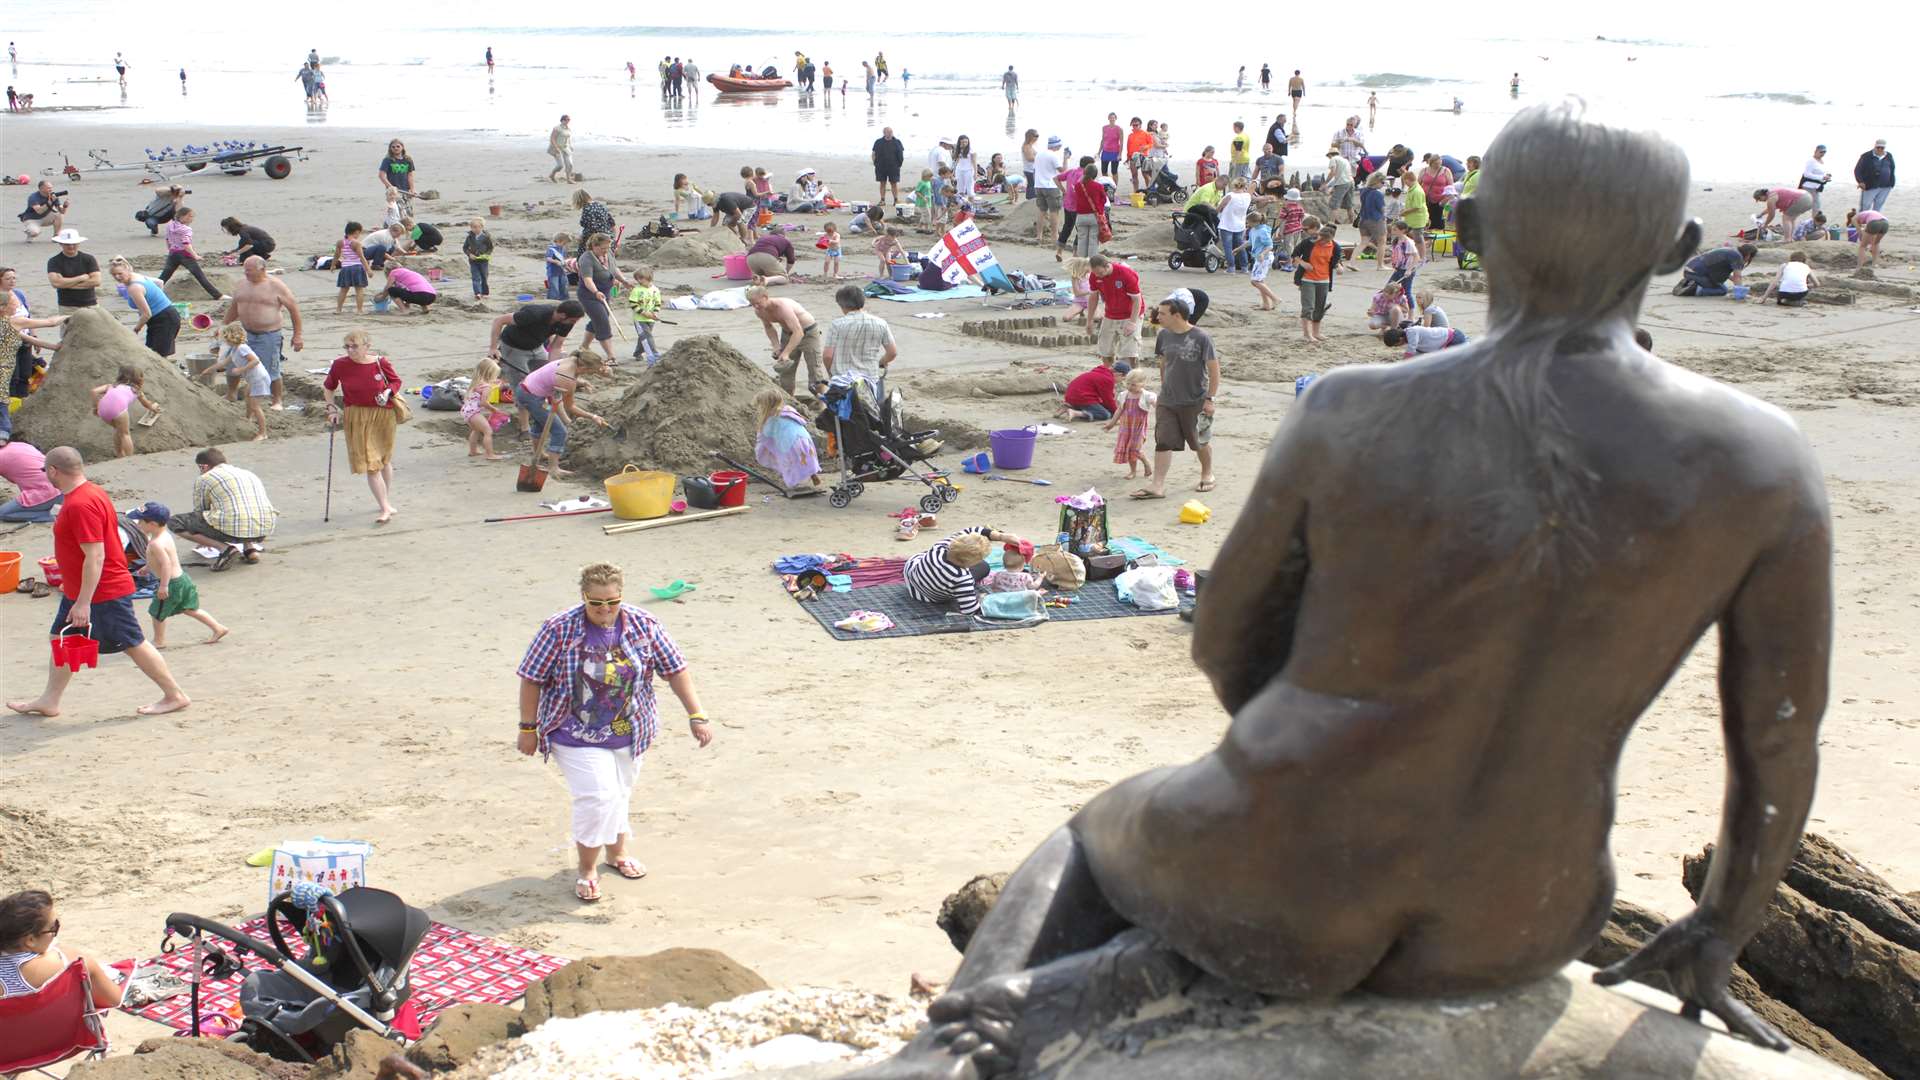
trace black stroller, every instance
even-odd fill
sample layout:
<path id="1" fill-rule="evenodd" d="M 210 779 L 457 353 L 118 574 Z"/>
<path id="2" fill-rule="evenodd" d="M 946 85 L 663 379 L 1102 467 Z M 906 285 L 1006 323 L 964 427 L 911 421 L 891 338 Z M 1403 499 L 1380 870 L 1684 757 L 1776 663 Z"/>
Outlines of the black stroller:
<path id="1" fill-rule="evenodd" d="M 1204 267 L 1208 273 L 1218 272 L 1225 264 L 1225 253 L 1218 227 L 1218 212 L 1202 202 L 1179 214 L 1172 215 L 1176 250 L 1169 254 L 1167 262 L 1170 269 L 1178 270 L 1184 267 Z"/>
<path id="2" fill-rule="evenodd" d="M 910 476 L 930 489 L 918 502 L 925 513 L 936 513 L 943 505 L 956 501 L 961 493 L 949 482 L 950 471 L 933 468 L 915 469 L 916 464 L 928 463 L 940 447 L 937 430 L 913 432 L 905 430 L 903 397 L 897 390 L 888 392 L 876 403 L 871 385 L 862 377 L 845 375 L 835 378 L 822 395 L 824 406 L 814 425 L 830 436 L 829 451 L 840 457 L 840 476 L 829 494 L 829 504 L 843 509 L 864 492 L 865 484 Z"/>
<path id="3" fill-rule="evenodd" d="M 357 1027 L 399 1041 L 400 1035 L 389 1027 L 400 1005 L 412 995 L 409 966 L 431 923 L 427 914 L 389 891 L 355 886 L 336 895 L 322 892 L 311 913 L 295 904 L 293 892 L 281 893 L 269 906 L 267 917 L 272 946 L 222 924 L 181 912 L 167 916 L 165 951 L 173 951 L 177 934 L 195 950 L 195 975 L 216 980 L 244 971 L 244 963 L 205 937 L 215 937 L 272 965 L 272 970 L 248 971 L 238 993 L 244 1020 L 228 1040 L 283 1060 L 310 1063 L 323 1056 Z M 282 917 L 308 945 L 305 955 L 296 956 L 281 933 Z M 192 981 L 192 1035 L 200 1036 L 199 978 Z"/>
<path id="4" fill-rule="evenodd" d="M 1155 175 L 1145 193 L 1146 202 L 1151 205 L 1183 203 L 1189 194 L 1188 189 L 1180 183 L 1178 177 L 1169 164 L 1163 163 L 1157 175 Z"/>

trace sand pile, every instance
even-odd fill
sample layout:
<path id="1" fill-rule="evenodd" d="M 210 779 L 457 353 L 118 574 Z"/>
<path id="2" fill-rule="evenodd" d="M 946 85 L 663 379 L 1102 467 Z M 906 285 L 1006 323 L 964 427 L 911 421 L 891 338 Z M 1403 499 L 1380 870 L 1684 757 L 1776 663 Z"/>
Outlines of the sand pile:
<path id="1" fill-rule="evenodd" d="M 658 269 L 720 269 L 726 255 L 744 250 L 737 236 L 724 229 L 712 228 L 660 240 L 650 238 L 630 240 L 623 245 L 622 257 L 628 266 L 642 261 Z"/>
<path id="2" fill-rule="evenodd" d="M 188 271 L 182 267 L 163 286 L 166 295 L 173 301 L 205 302 L 210 300 L 205 291 Z M 235 276 L 234 272 L 203 261 L 202 268 L 208 279 L 222 295 L 232 295 Z M 110 278 L 105 280 L 106 284 L 114 284 Z"/>
<path id="3" fill-rule="evenodd" d="M 1169 212 L 1168 216 L 1119 236 L 1106 247 L 1112 250 L 1162 257 L 1176 248 L 1173 226 Z"/>
<path id="4" fill-rule="evenodd" d="M 608 430 L 580 427 L 571 442 L 566 466 L 582 470 L 589 476 L 613 475 L 628 463 L 672 472 L 705 474 L 720 466 L 710 453 L 717 450 L 738 461 L 752 463 L 756 433 L 752 404 L 753 396 L 773 385 L 770 375 L 716 336 L 702 335 L 676 341 L 653 368 L 647 371 L 612 406 L 594 406 L 610 421 Z M 801 415 L 812 415 L 804 406 Z"/>
<path id="5" fill-rule="evenodd" d="M 207 384 L 190 382 L 172 363 L 157 356 L 101 306 L 78 312 L 64 327 L 63 348 L 57 353 L 41 389 L 28 398 L 14 417 L 16 436 L 43 448 L 61 445 L 75 446 L 90 462 L 114 457 L 113 428 L 99 420 L 89 391 L 95 386 L 113 383 L 122 364 L 135 367 L 144 373 L 144 393 L 163 408 L 158 421 L 151 427 L 137 426 L 144 409 L 136 402 L 130 410 L 134 415 L 133 440 L 138 453 L 207 446 L 250 438 L 253 433 L 242 406 L 225 401 Z"/>
<path id="6" fill-rule="evenodd" d="M 999 218 L 979 218 L 978 223 L 982 230 L 989 238 L 1006 239 L 1025 237 L 1031 238 L 1041 215 L 1038 204 L 1031 200 L 1026 200 L 1015 206 L 1008 207 Z"/>

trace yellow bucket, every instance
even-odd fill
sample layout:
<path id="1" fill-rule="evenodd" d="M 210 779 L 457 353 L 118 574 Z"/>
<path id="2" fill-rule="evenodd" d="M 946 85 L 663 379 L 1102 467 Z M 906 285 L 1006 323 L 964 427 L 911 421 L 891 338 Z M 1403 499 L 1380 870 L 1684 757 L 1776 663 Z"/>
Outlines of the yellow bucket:
<path id="1" fill-rule="evenodd" d="M 672 474 L 656 471 L 645 471 L 632 464 L 627 464 L 619 474 L 605 478 L 604 483 L 615 517 L 626 520 L 642 520 L 663 517 L 670 512 L 675 479 Z"/>
<path id="2" fill-rule="evenodd" d="M 1200 524 L 1208 522 L 1211 516 L 1211 510 L 1203 504 L 1196 500 L 1190 500 L 1183 504 L 1179 513 L 1179 521 L 1183 524 Z"/>
<path id="3" fill-rule="evenodd" d="M 1144 208 L 1146 205 L 1146 198 L 1144 193 L 1136 192 L 1131 195 L 1130 203 L 1136 209 Z"/>
<path id="4" fill-rule="evenodd" d="M 1434 255 L 1453 254 L 1456 233 L 1449 231 L 1435 231 L 1430 234 L 1431 250 Z"/>

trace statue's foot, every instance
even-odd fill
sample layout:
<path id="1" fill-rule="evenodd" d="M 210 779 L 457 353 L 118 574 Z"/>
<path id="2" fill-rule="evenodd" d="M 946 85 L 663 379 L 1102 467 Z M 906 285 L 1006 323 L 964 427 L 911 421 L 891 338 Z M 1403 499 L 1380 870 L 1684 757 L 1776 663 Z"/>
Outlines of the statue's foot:
<path id="1" fill-rule="evenodd" d="M 987 1080 L 1012 1074 L 1019 1061 L 1016 1024 L 1031 991 L 1032 975 L 1026 971 L 979 980 L 965 989 L 942 994 L 929 1005 L 929 1025 L 892 1059 L 853 1074 L 859 1080 Z"/>

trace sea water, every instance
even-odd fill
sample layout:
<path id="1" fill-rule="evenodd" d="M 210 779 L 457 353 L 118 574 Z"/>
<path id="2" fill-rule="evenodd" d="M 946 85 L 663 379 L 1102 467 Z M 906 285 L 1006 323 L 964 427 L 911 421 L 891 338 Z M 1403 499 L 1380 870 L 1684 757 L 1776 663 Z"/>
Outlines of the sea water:
<path id="1" fill-rule="evenodd" d="M 1015 164 L 1025 130 L 1061 136 L 1074 154 L 1094 153 L 1108 112 L 1171 124 L 1174 165 L 1184 176 L 1207 144 L 1225 161 L 1235 119 L 1259 145 L 1275 113 L 1291 113 L 1285 81 L 1298 66 L 1307 82 L 1288 168 L 1316 172 L 1335 129 L 1357 114 L 1376 153 L 1397 142 L 1462 158 L 1480 151 L 1520 107 L 1573 93 L 1607 121 L 1661 131 L 1687 148 L 1696 178 L 1793 184 L 1815 143 L 1827 143 L 1837 187 L 1850 188 L 1851 162 L 1877 138 L 1888 138 L 1897 152 L 1920 141 L 1920 101 L 1896 65 L 1861 64 L 1851 48 L 1824 49 L 1811 37 L 1789 63 L 1759 62 L 1754 39 L 1726 40 L 1709 20 L 1648 33 L 1630 1 L 1611 13 L 1524 27 L 1496 19 L 1403 20 L 1372 45 L 1351 44 L 1363 22 L 1309 32 L 1294 15 L 1260 14 L 1247 21 L 1244 49 L 1222 45 L 1239 16 L 1227 8 L 1198 21 L 1168 10 L 1114 19 L 1094 33 L 1053 30 L 1070 9 L 1000 8 L 1003 30 L 873 29 L 916 20 L 870 19 L 849 6 L 836 28 L 777 31 L 636 26 L 572 27 L 589 9 L 540 10 L 489 0 L 460 4 L 437 26 L 367 0 L 295 8 L 200 0 L 168 9 L 178 35 L 153 22 L 117 38 L 126 5 L 94 0 L 16 9 L 9 32 L 23 59 L 6 80 L 44 106 L 83 106 L 71 119 L 152 126 L 148 145 L 106 147 L 117 161 L 188 140 L 188 124 L 243 140 L 254 126 L 322 125 L 398 135 L 460 132 L 521 140 L 541 163 L 545 134 L 563 111 L 572 115 L 581 169 L 592 174 L 591 150 L 598 142 L 753 151 L 800 151 L 863 156 L 884 125 L 907 143 L 910 172 L 939 139 L 968 134 L 983 164 L 996 151 Z M 663 101 L 656 69 L 663 55 L 694 61 L 705 74 L 772 65 L 791 78 L 795 49 L 835 71 L 835 91 L 698 95 Z M 296 75 L 310 48 L 322 55 L 331 106 L 308 111 Z M 892 76 L 869 97 L 860 62 L 885 51 Z M 1009 108 L 999 84 L 1009 64 L 1020 74 L 1019 104 Z M 124 94 L 111 77 L 113 51 L 124 51 L 131 70 Z M 1366 128 L 1368 94 L 1378 97 L 1378 121 Z M 1261 63 L 1273 66 L 1272 89 L 1258 88 Z M 482 58 L 491 46 L 497 67 L 490 77 Z M 184 96 L 176 74 L 183 63 L 190 77 Z"/>

